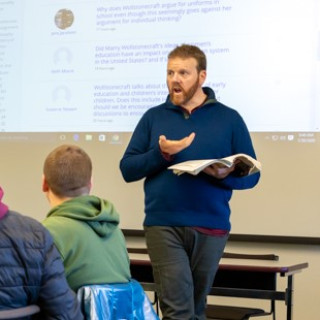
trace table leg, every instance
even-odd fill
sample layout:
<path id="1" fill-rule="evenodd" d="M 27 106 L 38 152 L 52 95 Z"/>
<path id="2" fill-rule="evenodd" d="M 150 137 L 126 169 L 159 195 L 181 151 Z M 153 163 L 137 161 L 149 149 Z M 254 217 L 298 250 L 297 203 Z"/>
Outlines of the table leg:
<path id="1" fill-rule="evenodd" d="M 287 320 L 292 320 L 292 316 L 293 300 L 293 275 L 289 275 L 288 277 L 286 293 L 286 297 L 287 315 Z"/>

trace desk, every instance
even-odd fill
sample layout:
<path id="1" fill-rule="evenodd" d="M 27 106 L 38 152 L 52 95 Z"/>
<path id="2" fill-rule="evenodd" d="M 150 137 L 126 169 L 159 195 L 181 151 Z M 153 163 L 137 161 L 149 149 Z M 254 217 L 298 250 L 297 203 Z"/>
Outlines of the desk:
<path id="1" fill-rule="evenodd" d="M 281 261 L 272 261 L 228 259 L 222 258 L 220 262 L 218 271 L 211 289 L 210 295 L 234 297 L 245 298 L 262 299 L 274 301 L 284 301 L 286 305 L 286 320 L 293 320 L 292 312 L 293 300 L 293 281 L 294 275 L 300 272 L 304 269 L 308 267 L 308 263 L 296 263 Z M 132 277 L 140 282 L 146 291 L 155 291 L 152 273 L 152 267 L 147 255 L 143 254 L 130 254 L 131 268 Z M 281 290 L 278 287 L 278 277 L 287 277 L 285 289 Z"/>

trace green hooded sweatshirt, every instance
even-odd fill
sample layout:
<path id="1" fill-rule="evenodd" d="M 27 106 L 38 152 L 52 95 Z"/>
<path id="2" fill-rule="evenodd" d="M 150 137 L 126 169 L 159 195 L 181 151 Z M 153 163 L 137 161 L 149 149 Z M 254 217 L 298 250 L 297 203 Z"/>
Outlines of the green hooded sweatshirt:
<path id="1" fill-rule="evenodd" d="M 114 207 L 111 203 L 107 201 L 94 196 L 87 195 L 74 198 L 63 203 L 55 207 L 48 213 L 47 217 L 43 222 L 44 226 L 49 230 L 54 239 L 55 244 L 59 251 L 63 261 L 68 282 L 71 288 L 76 292 L 82 285 L 98 284 L 125 283 L 129 281 L 131 277 L 130 272 L 130 262 L 123 233 L 119 227 L 119 216 Z"/>

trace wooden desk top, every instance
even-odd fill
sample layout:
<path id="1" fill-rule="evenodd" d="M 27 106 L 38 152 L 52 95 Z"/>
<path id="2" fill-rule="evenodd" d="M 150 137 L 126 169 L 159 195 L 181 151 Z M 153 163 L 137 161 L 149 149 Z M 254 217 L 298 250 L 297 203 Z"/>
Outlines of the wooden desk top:
<path id="1" fill-rule="evenodd" d="M 248 271 L 277 273 L 283 276 L 288 276 L 295 273 L 300 272 L 304 269 L 308 267 L 308 262 L 298 262 L 287 261 L 279 259 L 278 261 L 273 261 L 253 259 L 242 259 L 226 258 L 222 258 L 219 265 L 219 270 L 229 270 Z M 151 264 L 148 255 L 144 254 L 129 253 L 130 260 L 132 264 L 139 265 L 146 265 Z"/>

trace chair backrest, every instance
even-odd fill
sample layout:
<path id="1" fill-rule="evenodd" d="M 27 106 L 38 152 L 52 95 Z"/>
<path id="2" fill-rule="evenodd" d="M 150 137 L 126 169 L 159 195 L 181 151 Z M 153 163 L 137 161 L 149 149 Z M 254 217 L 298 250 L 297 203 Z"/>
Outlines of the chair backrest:
<path id="1" fill-rule="evenodd" d="M 132 279 L 129 283 L 119 284 L 91 285 L 81 287 L 76 294 L 81 304 L 83 313 L 86 320 L 130 319 L 135 320 L 159 320 L 159 318 L 154 310 L 150 301 L 140 284 L 136 280 Z"/>
<path id="2" fill-rule="evenodd" d="M 148 254 L 147 248 L 134 248 L 128 247 L 127 249 L 128 253 L 133 253 L 144 254 Z"/>
<path id="3" fill-rule="evenodd" d="M 236 253 L 224 252 L 223 254 L 223 258 L 242 259 L 248 259 L 267 260 L 279 261 L 279 256 L 274 254 L 254 254 L 240 253 Z"/>
<path id="4" fill-rule="evenodd" d="M 1 310 L 0 313 L 0 319 L 21 319 L 37 313 L 40 312 L 40 308 L 36 305 L 32 305 L 28 306 L 19 308 L 5 310 Z"/>

